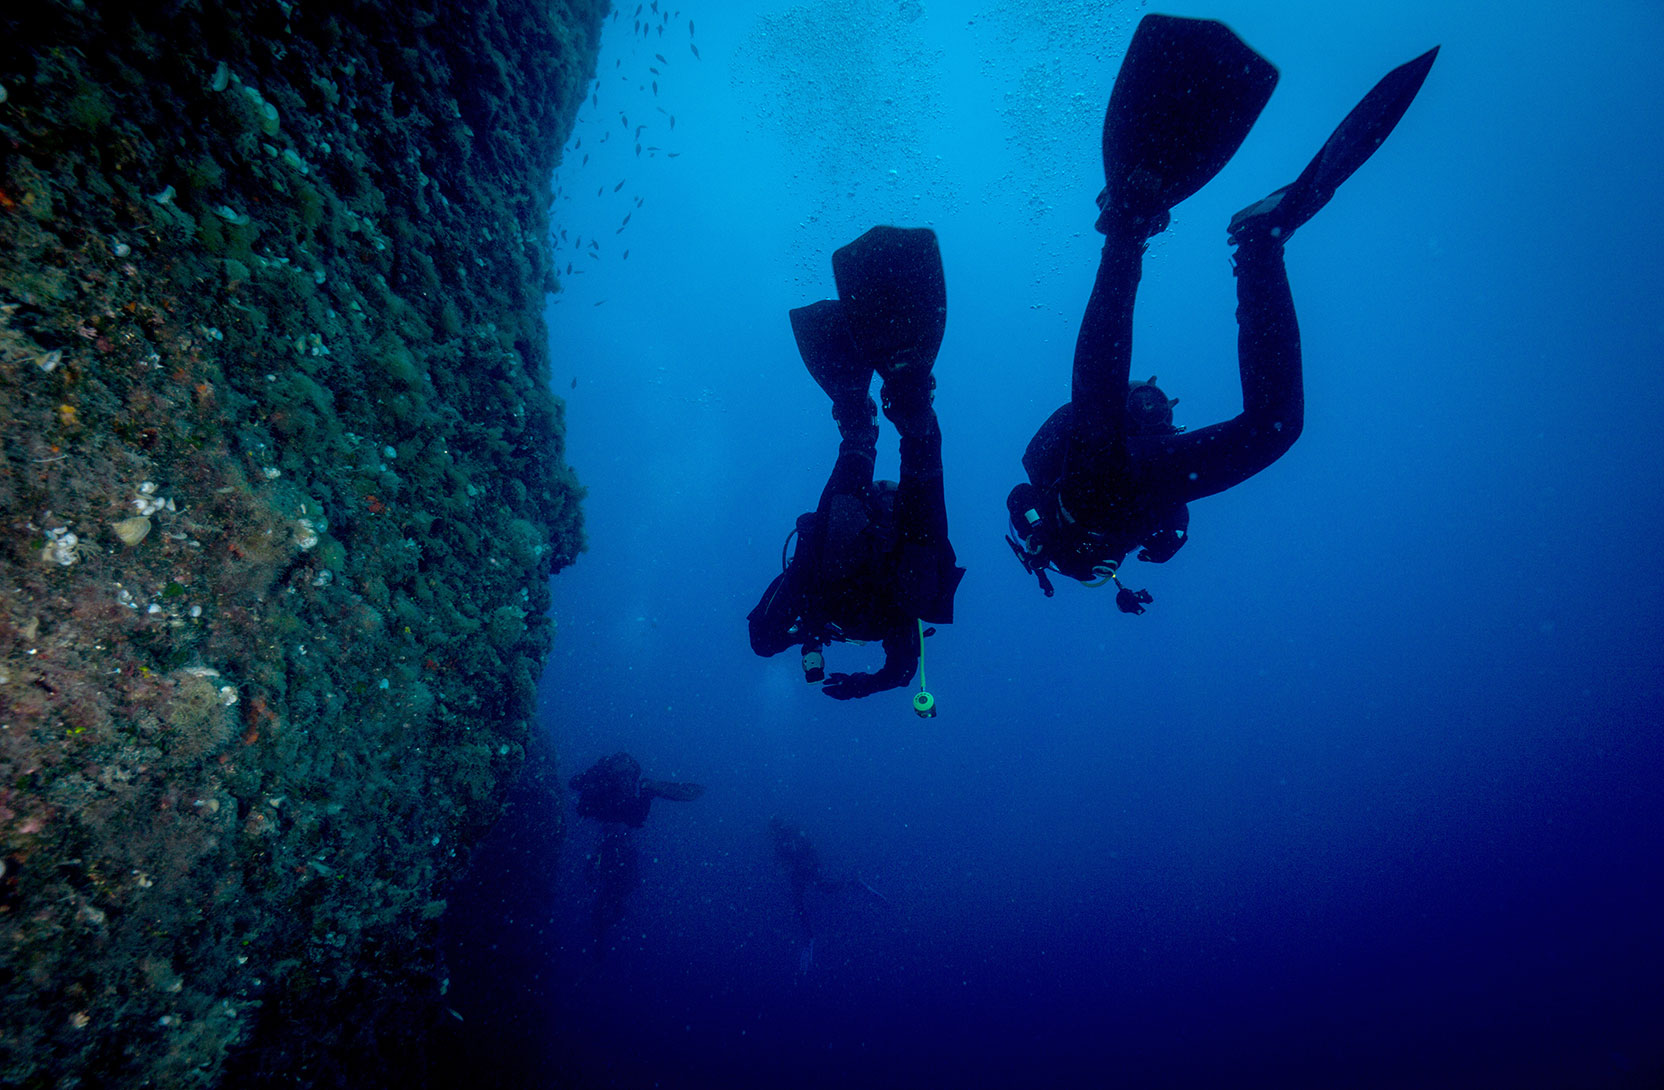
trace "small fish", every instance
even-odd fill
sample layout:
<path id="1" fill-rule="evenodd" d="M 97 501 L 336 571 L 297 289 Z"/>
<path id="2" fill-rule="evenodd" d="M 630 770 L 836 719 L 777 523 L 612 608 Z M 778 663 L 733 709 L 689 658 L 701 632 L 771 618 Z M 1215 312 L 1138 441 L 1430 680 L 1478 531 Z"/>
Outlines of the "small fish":
<path id="1" fill-rule="evenodd" d="M 582 160 L 580 166 L 586 165 L 590 157 L 589 153 L 585 153 Z"/>
<path id="2" fill-rule="evenodd" d="M 621 113 L 620 115 L 622 123 L 624 128 L 629 128 L 628 122 L 627 115 Z"/>
<path id="3" fill-rule="evenodd" d="M 647 126 L 644 124 L 636 127 L 634 136 L 638 140 L 641 134 Z"/>
<path id="4" fill-rule="evenodd" d="M 668 152 L 667 157 L 673 158 L 679 156 L 680 152 Z"/>
<path id="5" fill-rule="evenodd" d="M 599 259 L 599 253 L 595 251 L 590 251 L 589 256 L 595 259 Z"/>
<path id="6" fill-rule="evenodd" d="M 657 29 L 659 36 L 662 38 L 665 29 L 663 25 L 660 25 Z"/>
<path id="7" fill-rule="evenodd" d="M 649 70 L 651 74 L 655 75 L 661 74 L 657 68 L 650 66 Z"/>
<path id="8" fill-rule="evenodd" d="M 576 150 L 581 147 L 581 142 L 582 138 L 580 137 L 575 140 L 573 145 L 573 149 Z"/>
<path id="9" fill-rule="evenodd" d="M 690 42 L 690 48 L 697 61 L 699 58 L 700 60 L 700 55 L 696 45 Z"/>
<path id="10" fill-rule="evenodd" d="M 694 35 L 694 22 L 691 18 L 689 21 L 689 31 L 690 37 Z"/>
<path id="11" fill-rule="evenodd" d="M 620 180 L 615 186 L 613 191 L 616 193 L 621 190 L 625 183 L 625 180 Z"/>
<path id="12" fill-rule="evenodd" d="M 572 263 L 568 262 L 565 270 L 567 275 L 571 275 L 573 268 Z"/>
<path id="13" fill-rule="evenodd" d="M 629 255 L 629 250 L 627 249 L 623 251 L 621 260 L 627 260 Z"/>
<path id="14" fill-rule="evenodd" d="M 598 92 L 596 93 L 592 93 L 592 107 L 598 107 Z"/>
<path id="15" fill-rule="evenodd" d="M 635 23 L 635 31 L 638 32 L 641 30 L 641 23 L 638 19 Z"/>
<path id="16" fill-rule="evenodd" d="M 639 196 L 635 199 L 636 207 L 642 207 L 644 201 L 644 197 Z"/>
<path id="17" fill-rule="evenodd" d="M 653 13 L 658 13 L 657 0 L 651 0 L 650 9 Z"/>
<path id="18" fill-rule="evenodd" d="M 564 241 L 566 241 L 568 237 L 568 233 L 566 229 L 560 229 L 560 238 Z"/>
<path id="19" fill-rule="evenodd" d="M 607 300 L 599 300 L 594 303 L 593 306 L 598 307 L 603 304 Z"/>
<path id="20" fill-rule="evenodd" d="M 599 246 L 598 241 L 592 239 L 590 245 L 593 251 L 599 251 Z"/>
<path id="21" fill-rule="evenodd" d="M 652 82 L 652 91 L 655 97 L 659 93 L 656 80 Z"/>
<path id="22" fill-rule="evenodd" d="M 668 62 L 665 57 L 661 54 L 656 53 L 655 58 L 662 64 L 667 64 Z"/>
<path id="23" fill-rule="evenodd" d="M 673 130 L 675 126 L 675 120 L 674 115 L 669 115 L 669 127 Z"/>
<path id="24" fill-rule="evenodd" d="M 639 157 L 641 153 L 642 149 L 642 144 L 637 143 L 635 147 L 635 154 Z"/>
<path id="25" fill-rule="evenodd" d="M 577 378 L 575 377 L 571 380 L 570 389 L 577 389 Z"/>
<path id="26" fill-rule="evenodd" d="M 634 16 L 639 17 L 643 10 L 643 5 L 638 4 L 637 8 L 635 9 Z"/>
<path id="27" fill-rule="evenodd" d="M 604 186 L 598 187 L 597 194 L 598 197 L 604 193 Z"/>

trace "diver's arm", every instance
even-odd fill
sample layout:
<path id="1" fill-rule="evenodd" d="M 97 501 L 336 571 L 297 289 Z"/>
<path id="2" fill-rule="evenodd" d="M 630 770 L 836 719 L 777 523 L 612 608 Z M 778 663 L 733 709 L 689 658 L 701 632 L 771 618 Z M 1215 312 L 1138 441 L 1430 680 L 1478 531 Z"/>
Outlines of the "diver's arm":
<path id="1" fill-rule="evenodd" d="M 900 634 L 887 638 L 883 641 L 886 657 L 883 667 L 873 675 L 873 692 L 907 685 L 915 675 L 920 653 L 919 630 L 916 623 L 911 625 Z"/>
<path id="2" fill-rule="evenodd" d="M 901 631 L 886 637 L 883 641 L 886 657 L 884 665 L 875 673 L 829 674 L 822 688 L 827 695 L 835 699 L 848 700 L 906 685 L 914 677 L 920 653 L 919 632 L 916 622 Z"/>

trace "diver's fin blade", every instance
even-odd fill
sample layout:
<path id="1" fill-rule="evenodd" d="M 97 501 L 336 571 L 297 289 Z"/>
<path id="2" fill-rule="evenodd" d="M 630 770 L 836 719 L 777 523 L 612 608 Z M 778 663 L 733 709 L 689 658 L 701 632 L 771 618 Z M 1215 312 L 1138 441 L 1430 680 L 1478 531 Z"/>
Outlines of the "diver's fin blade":
<path id="1" fill-rule="evenodd" d="M 1151 219 L 1196 192 L 1222 169 L 1241 144 L 1268 101 L 1279 77 L 1276 69 L 1218 21 L 1149 14 L 1139 22 L 1113 87 L 1103 125 L 1103 157 L 1110 209 L 1138 220 Z"/>
<path id="2" fill-rule="evenodd" d="M 1331 200 L 1339 186 L 1370 158 L 1396 126 L 1420 90 L 1440 49 L 1436 47 L 1391 71 L 1376 84 L 1344 118 L 1283 197 L 1283 206 L 1277 211 L 1280 224 L 1289 232 L 1307 221 Z"/>
<path id="3" fill-rule="evenodd" d="M 881 377 L 930 372 L 945 332 L 946 310 L 945 280 L 937 237 L 932 229 L 877 226 L 834 252 L 832 260 L 834 275 L 850 331 L 857 346 Z"/>
<path id="4" fill-rule="evenodd" d="M 696 783 L 649 780 L 643 780 L 641 786 L 643 793 L 656 797 L 673 801 L 689 802 L 700 798 L 705 790 L 704 786 Z"/>
<path id="5" fill-rule="evenodd" d="M 824 386 L 825 379 L 843 375 L 864 367 L 845 318 L 843 305 L 837 300 L 823 300 L 789 311 L 789 318 L 800 354 L 811 375 Z"/>

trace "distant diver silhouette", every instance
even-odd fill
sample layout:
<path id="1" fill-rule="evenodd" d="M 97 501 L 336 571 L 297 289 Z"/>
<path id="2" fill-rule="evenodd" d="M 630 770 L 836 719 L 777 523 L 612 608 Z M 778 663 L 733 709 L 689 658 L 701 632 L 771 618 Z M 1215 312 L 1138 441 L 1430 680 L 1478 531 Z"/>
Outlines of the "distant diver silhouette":
<path id="1" fill-rule="evenodd" d="M 887 906 L 890 901 L 858 876 L 834 880 L 824 876 L 819 855 L 805 831 L 775 815 L 769 822 L 770 835 L 776 861 L 786 869 L 791 888 L 793 906 L 799 925 L 802 942 L 799 954 L 799 972 L 804 973 L 813 967 L 816 938 L 807 905 L 807 893 L 809 889 L 831 894 L 854 889 L 863 891 Z"/>
<path id="2" fill-rule="evenodd" d="M 587 860 L 587 872 L 595 889 L 592 922 L 595 955 L 602 956 L 606 933 L 622 919 L 628 897 L 639 884 L 639 866 L 632 831 L 644 824 L 654 797 L 675 801 L 694 801 L 705 792 L 700 784 L 642 779 L 640 763 L 622 751 L 602 759 L 570 780 L 569 787 L 579 793 L 575 808 L 580 816 L 593 818 L 602 824 L 601 838 L 595 851 Z"/>

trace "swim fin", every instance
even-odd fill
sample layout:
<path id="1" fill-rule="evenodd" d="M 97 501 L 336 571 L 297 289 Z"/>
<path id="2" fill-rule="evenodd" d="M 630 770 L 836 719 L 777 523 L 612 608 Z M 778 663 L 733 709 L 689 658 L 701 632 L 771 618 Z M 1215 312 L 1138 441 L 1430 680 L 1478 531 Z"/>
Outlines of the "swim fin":
<path id="1" fill-rule="evenodd" d="M 928 385 L 928 378 L 945 332 L 946 306 L 945 282 L 938 242 L 933 229 L 876 226 L 832 254 L 833 272 L 849 329 L 857 348 L 886 382 L 898 377 Z"/>
<path id="2" fill-rule="evenodd" d="M 810 374 L 828 395 L 836 407 L 865 406 L 873 369 L 857 348 L 846 321 L 843 304 L 837 300 L 822 300 L 807 306 L 790 310 L 789 317 L 800 354 Z"/>
<path id="3" fill-rule="evenodd" d="M 1167 210 L 1197 191 L 1221 170 L 1241 144 L 1268 101 L 1279 77 L 1276 68 L 1246 45 L 1227 27 L 1218 21 L 1149 14 L 1140 21 L 1118 73 L 1105 114 L 1102 140 L 1106 190 L 1100 201 L 1105 217 L 1122 216 L 1134 224 L 1161 224 Z"/>
<path id="4" fill-rule="evenodd" d="M 641 785 L 642 794 L 673 801 L 687 802 L 696 800 L 703 795 L 705 788 L 697 783 L 650 780 L 642 780 Z"/>
<path id="5" fill-rule="evenodd" d="M 1264 232 L 1281 241 L 1311 218 L 1331 200 L 1338 187 L 1371 157 L 1389 135 L 1417 95 L 1440 49 L 1436 47 L 1396 68 L 1383 77 L 1346 116 L 1295 181 L 1234 215 L 1227 231 L 1232 242 L 1239 242 L 1253 233 Z"/>

